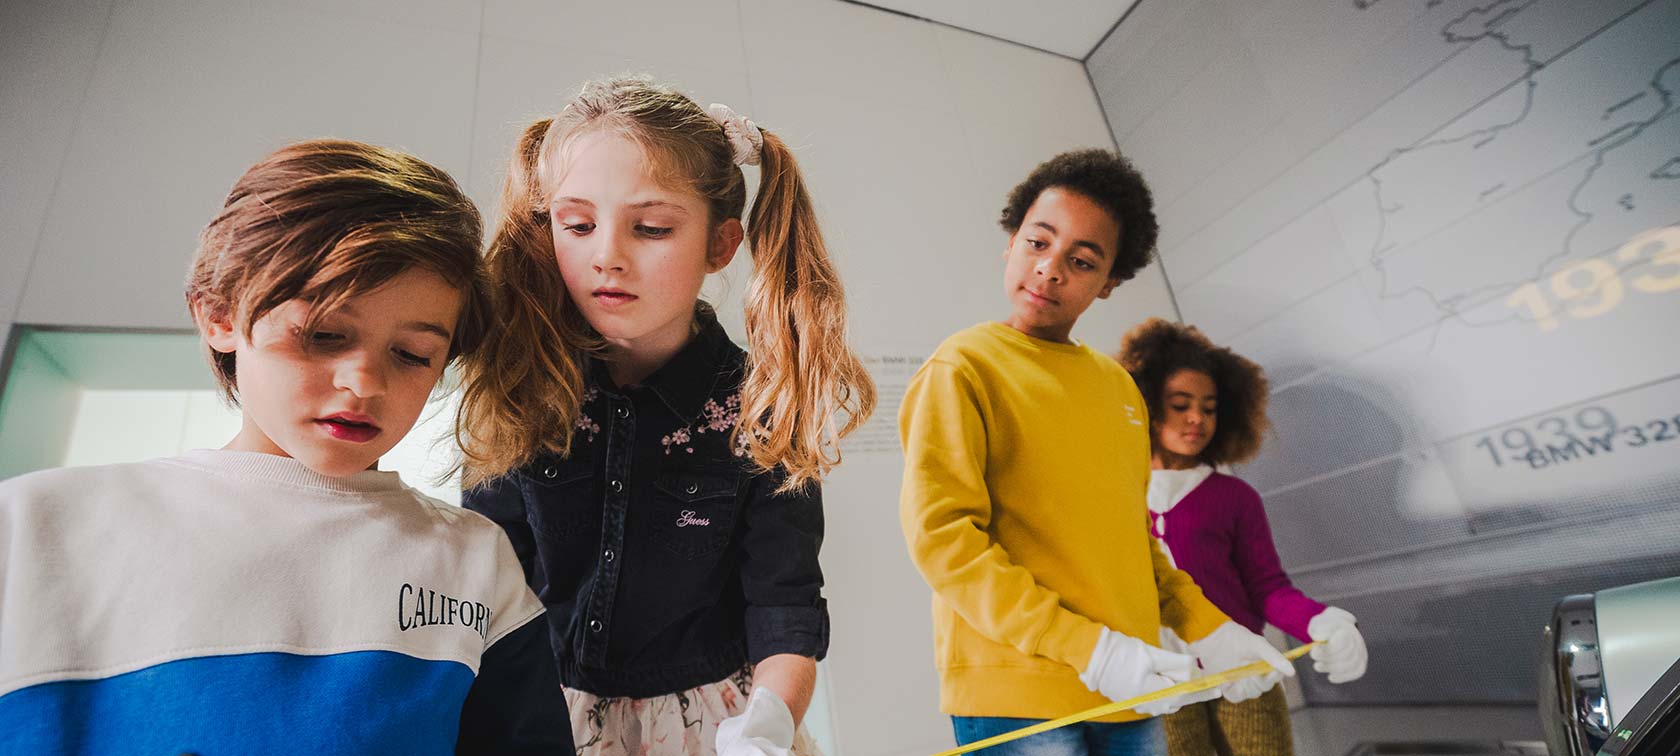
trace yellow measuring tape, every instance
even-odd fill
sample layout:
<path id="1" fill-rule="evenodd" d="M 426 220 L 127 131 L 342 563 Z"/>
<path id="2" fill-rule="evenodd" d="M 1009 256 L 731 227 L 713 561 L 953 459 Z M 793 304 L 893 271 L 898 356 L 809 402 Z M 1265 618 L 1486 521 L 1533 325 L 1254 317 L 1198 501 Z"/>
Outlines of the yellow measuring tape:
<path id="1" fill-rule="evenodd" d="M 1262 660 L 1250 664 L 1209 675 L 1147 694 L 1100 706 L 1081 712 L 1016 730 L 939 753 L 934 756 L 956 756 L 1084 721 L 1117 713 L 1147 703 L 1182 695 L 1206 691 L 1245 677 L 1261 675 L 1274 671 L 1271 665 Z M 1320 643 L 1314 642 L 1292 649 L 1283 655 L 1290 660 L 1299 659 Z"/>

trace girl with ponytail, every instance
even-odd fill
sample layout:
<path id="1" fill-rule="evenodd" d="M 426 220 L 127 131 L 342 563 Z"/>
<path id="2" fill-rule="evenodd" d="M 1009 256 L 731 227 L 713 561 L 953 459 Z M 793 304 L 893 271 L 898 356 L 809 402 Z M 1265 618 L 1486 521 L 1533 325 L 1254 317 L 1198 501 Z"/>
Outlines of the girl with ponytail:
<path id="1" fill-rule="evenodd" d="M 799 168 L 783 140 L 719 104 L 703 109 L 684 95 L 641 78 L 590 82 L 560 113 L 527 126 L 516 147 L 488 260 L 497 305 L 487 341 L 467 364 L 458 434 L 465 456 L 465 506 L 490 517 L 505 528 L 546 613 L 580 753 L 762 754 L 815 753 L 799 722 L 808 706 L 829 626 L 817 556 L 822 534 L 820 479 L 840 461 L 838 442 L 865 420 L 874 405 L 874 386 L 846 342 L 844 292 L 827 254 Z M 755 271 L 746 296 L 746 352 L 737 347 L 698 294 L 705 277 L 729 264 L 745 237 Z M 741 165 L 759 166 L 759 188 L 744 226 L 747 189 Z"/>

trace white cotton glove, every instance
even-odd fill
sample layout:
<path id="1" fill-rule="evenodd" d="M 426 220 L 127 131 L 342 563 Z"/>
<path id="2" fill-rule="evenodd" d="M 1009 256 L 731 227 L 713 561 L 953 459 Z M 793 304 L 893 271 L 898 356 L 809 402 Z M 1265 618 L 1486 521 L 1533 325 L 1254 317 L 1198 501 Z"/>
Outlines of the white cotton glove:
<path id="1" fill-rule="evenodd" d="M 1183 694 L 1160 700 L 1138 705 L 1134 710 L 1140 713 L 1152 716 L 1163 716 L 1174 713 L 1183 707 L 1195 703 L 1212 700 L 1218 698 L 1221 692 L 1221 688 L 1211 688 L 1203 691 Z M 1192 679 L 1202 676 L 1199 669 L 1192 674 Z"/>
<path id="2" fill-rule="evenodd" d="M 1220 689 L 1221 694 L 1228 702 L 1237 703 L 1257 698 L 1266 693 L 1282 679 L 1282 675 L 1275 671 L 1263 675 L 1244 678 L 1228 683 Z"/>
<path id="3" fill-rule="evenodd" d="M 1355 617 L 1347 611 L 1334 607 L 1328 607 L 1309 621 L 1308 634 L 1311 639 L 1323 643 L 1310 651 L 1315 671 L 1326 673 L 1331 683 L 1339 684 L 1357 680 L 1366 673 L 1368 658 L 1368 651 L 1362 635 L 1357 628 Z"/>
<path id="4" fill-rule="evenodd" d="M 1105 627 L 1089 662 L 1079 678 L 1092 691 L 1100 693 L 1112 701 L 1121 701 L 1187 682 L 1196 674 L 1196 663 L 1194 657 L 1162 650 L 1131 636 L 1115 632 Z M 1188 702 L 1177 697 L 1138 706 L 1136 711 L 1152 715 L 1169 713 Z"/>
<path id="5" fill-rule="evenodd" d="M 741 714 L 724 720 L 718 724 L 715 745 L 718 756 L 789 756 L 794 740 L 796 728 L 792 714 L 778 694 L 766 688 L 758 687 L 753 690 L 745 711 Z"/>
<path id="6" fill-rule="evenodd" d="M 1220 672 L 1257 661 L 1266 661 L 1275 671 L 1262 676 L 1246 678 L 1227 684 L 1221 689 L 1223 697 L 1228 701 L 1235 703 L 1255 698 L 1263 694 L 1285 676 L 1294 676 L 1294 670 L 1289 660 L 1262 637 L 1233 622 L 1228 621 L 1206 637 L 1189 645 L 1200 661 L 1204 671 L 1208 673 Z"/>
<path id="7" fill-rule="evenodd" d="M 1213 700 L 1220 697 L 1220 688 L 1214 688 L 1203 691 L 1185 694 L 1141 705 L 1135 708 L 1136 711 L 1153 716 L 1161 716 L 1172 713 L 1189 704 Z M 1160 649 L 1194 659 L 1194 655 L 1188 644 L 1169 627 L 1163 626 L 1160 630 Z M 1191 680 L 1204 676 L 1205 671 L 1198 667 L 1192 671 Z"/>

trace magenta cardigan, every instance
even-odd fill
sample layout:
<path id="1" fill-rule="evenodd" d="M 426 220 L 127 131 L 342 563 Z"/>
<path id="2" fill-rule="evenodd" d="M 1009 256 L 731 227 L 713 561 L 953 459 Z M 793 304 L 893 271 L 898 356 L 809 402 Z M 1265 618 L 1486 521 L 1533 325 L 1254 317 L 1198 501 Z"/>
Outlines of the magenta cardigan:
<path id="1" fill-rule="evenodd" d="M 1153 534 L 1165 533 L 1162 538 L 1178 568 L 1188 573 L 1210 601 L 1239 624 L 1258 634 L 1268 622 L 1304 643 L 1308 641 L 1307 623 L 1326 607 L 1296 590 L 1280 564 L 1259 494 L 1251 486 L 1236 477 L 1214 472 L 1164 514 L 1150 512 Z"/>

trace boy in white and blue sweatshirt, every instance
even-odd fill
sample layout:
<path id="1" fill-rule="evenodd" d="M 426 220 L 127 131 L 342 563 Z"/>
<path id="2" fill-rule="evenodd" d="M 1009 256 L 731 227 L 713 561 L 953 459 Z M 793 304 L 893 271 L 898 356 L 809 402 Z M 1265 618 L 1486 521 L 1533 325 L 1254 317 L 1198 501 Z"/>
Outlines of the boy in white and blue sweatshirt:
<path id="1" fill-rule="evenodd" d="M 502 530 L 479 515 L 428 498 L 375 466 L 413 425 L 448 363 L 480 339 L 486 307 L 479 260 L 480 216 L 446 173 L 411 156 L 355 142 L 320 140 L 284 147 L 246 172 L 201 237 L 186 296 L 226 396 L 242 407 L 242 430 L 223 448 L 137 463 L 42 471 L 0 483 L 0 753 L 155 754 L 336 754 L 565 753 L 573 752 L 569 720 L 548 644 L 543 613 Z"/>

